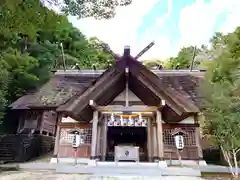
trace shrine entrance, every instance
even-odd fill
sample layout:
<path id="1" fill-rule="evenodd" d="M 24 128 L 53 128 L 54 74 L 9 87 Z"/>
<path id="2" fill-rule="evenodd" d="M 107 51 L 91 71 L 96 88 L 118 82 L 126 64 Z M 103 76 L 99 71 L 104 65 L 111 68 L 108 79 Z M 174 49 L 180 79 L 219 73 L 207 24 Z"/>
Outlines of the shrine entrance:
<path id="1" fill-rule="evenodd" d="M 108 144 L 107 147 L 107 153 L 106 160 L 109 161 L 114 161 L 115 151 L 115 147 L 124 147 L 128 146 L 133 147 L 138 147 L 139 151 L 139 160 L 142 161 L 146 161 L 148 160 L 147 143 L 147 128 L 145 127 L 123 127 L 119 126 L 121 127 L 110 127 L 108 128 L 107 139 Z"/>
<path id="2" fill-rule="evenodd" d="M 142 115 L 137 113 L 138 114 L 125 115 L 115 115 L 113 114 L 107 117 L 108 121 L 107 126 L 108 126 L 107 135 L 106 160 L 109 161 L 148 161 L 148 148 L 147 141 L 148 137 L 147 132 L 147 121 L 150 119 L 147 117 L 142 117 Z M 130 151 L 129 155 L 125 155 L 125 151 Z"/>

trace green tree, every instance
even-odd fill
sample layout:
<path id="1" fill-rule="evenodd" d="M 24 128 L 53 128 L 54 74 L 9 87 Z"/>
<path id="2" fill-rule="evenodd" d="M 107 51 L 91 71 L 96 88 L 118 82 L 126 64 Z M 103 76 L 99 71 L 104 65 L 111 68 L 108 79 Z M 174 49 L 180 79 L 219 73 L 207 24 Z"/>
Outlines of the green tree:
<path id="1" fill-rule="evenodd" d="M 150 69 L 159 68 L 162 66 L 163 66 L 163 61 L 157 59 L 154 59 L 150 60 L 143 60 L 142 63 L 147 67 Z"/>
<path id="2" fill-rule="evenodd" d="M 225 159 L 228 163 L 232 171 L 233 176 L 237 177 L 239 173 L 234 173 L 233 169 L 238 167 L 239 162 L 240 142 L 240 133 L 239 129 L 240 123 L 239 119 L 240 113 L 240 95 L 239 91 L 240 87 L 240 59 L 238 53 L 240 50 L 240 36 L 238 35 L 239 29 L 238 27 L 235 32 L 227 35 L 227 36 L 223 38 L 227 38 L 227 42 L 225 44 L 222 48 L 221 54 L 209 65 L 207 73 L 205 78 L 206 80 L 201 90 L 204 96 L 203 110 L 206 120 L 204 123 L 205 128 L 205 133 L 209 135 L 213 138 L 213 142 L 220 147 Z"/>
<path id="3" fill-rule="evenodd" d="M 0 31 L 2 36 L 6 37 L 10 37 L 14 35 L 15 34 L 20 34 L 24 35 L 28 38 L 32 39 L 35 38 L 36 34 L 37 33 L 39 29 L 55 29 L 62 17 L 58 15 L 53 11 L 48 10 L 48 9 L 40 4 L 38 0 L 27 0 L 29 1 L 21 0 L 1 0 L 0 5 Z"/>
<path id="4" fill-rule="evenodd" d="M 93 38 L 89 38 L 88 43 L 89 41 L 89 46 L 92 50 L 92 58 L 91 62 L 93 63 L 96 68 L 101 69 L 105 69 L 107 68 L 114 63 L 114 59 L 112 55 L 107 51 L 110 49 L 109 45 L 104 42 L 100 40 L 96 37 L 91 37 Z"/>
<path id="5" fill-rule="evenodd" d="M 173 57 L 169 58 L 165 64 L 165 67 L 168 69 L 189 69 L 191 65 L 193 59 L 194 53 L 197 53 L 201 50 L 197 49 L 195 51 L 195 47 L 194 46 L 191 46 L 187 47 L 183 47 L 179 52 L 177 56 L 178 57 Z"/>
<path id="6" fill-rule="evenodd" d="M 98 68 L 105 68 L 113 63 L 113 57 L 100 46 L 109 46 L 96 38 L 89 39 L 70 23 L 65 15 L 58 14 L 49 8 L 49 6 L 45 6 L 46 0 L 0 0 L 0 67 L 2 70 L 0 73 L 0 119 L 1 119 L 4 108 L 18 98 L 22 96 L 30 91 L 34 91 L 47 81 L 51 75 L 53 67 L 59 68 L 63 68 L 63 59 L 65 59 L 67 69 L 72 68 L 76 63 L 79 64 L 81 69 L 88 69 L 93 68 L 93 64 Z M 95 2 L 94 6 L 90 6 L 93 1 L 81 1 L 65 0 L 64 4 L 56 4 L 62 7 L 63 11 L 72 15 L 76 15 L 80 18 L 92 16 L 96 18 L 109 18 L 113 17 L 116 7 L 124 4 L 118 4 L 114 1 L 107 1 L 103 3 L 100 1 Z M 59 0 L 49 0 L 50 3 L 57 2 Z M 60 44 L 63 45 L 63 54 Z"/>
<path id="7" fill-rule="evenodd" d="M 231 169 L 233 170 L 233 167 L 238 168 L 238 153 L 240 150 L 240 130 L 239 132 L 240 123 L 239 119 L 240 113 L 240 96 L 239 92 L 240 86 L 240 78 L 239 63 L 237 68 L 231 68 L 231 72 L 226 68 L 232 67 L 237 64 L 230 58 L 226 57 L 222 57 L 216 60 L 217 64 L 213 63 L 211 68 L 209 68 L 206 78 L 208 80 L 204 86 L 204 90 L 203 90 L 205 98 L 204 110 L 203 111 L 207 120 L 204 123 L 207 134 L 212 136 L 216 145 L 218 145 L 221 149 L 225 159 L 228 163 Z M 237 173 L 233 173 L 234 176 L 237 176 Z M 227 71 L 230 73 L 225 73 Z"/>
<path id="8" fill-rule="evenodd" d="M 9 79 L 8 88 L 7 99 L 10 100 L 14 100 L 18 97 L 24 94 L 29 90 L 35 89 L 38 81 L 39 79 L 35 74 L 34 70 L 38 68 L 39 66 L 38 60 L 32 57 L 27 54 L 22 54 L 18 51 L 13 49 L 10 49 L 4 53 L 2 57 L 4 65 L 2 66 L 9 72 Z"/>
<path id="9" fill-rule="evenodd" d="M 76 16 L 79 18 L 93 17 L 99 19 L 103 19 L 101 18 L 108 19 L 114 17 L 116 8 L 120 6 L 126 6 L 130 4 L 131 4 L 132 0 L 104 0 L 106 1 L 98 0 L 83 0 L 79 1 L 71 0 L 62 0 L 64 1 L 58 0 L 41 0 L 42 3 L 46 5 L 54 5 L 60 7 L 61 11 L 65 13 L 71 15 Z"/>
<path id="10" fill-rule="evenodd" d="M 216 49 L 220 47 L 225 47 L 226 43 L 227 45 L 228 40 L 227 36 L 226 36 L 219 32 L 216 32 L 210 40 L 210 42 L 212 46 L 213 49 Z"/>
<path id="11" fill-rule="evenodd" d="M 2 60 L 0 56 L 0 69 L 1 67 L 0 76 L 0 121 L 3 118 L 5 106 L 7 105 L 6 95 L 7 95 L 8 79 L 8 73 L 4 68 L 3 63 L 1 63 Z"/>

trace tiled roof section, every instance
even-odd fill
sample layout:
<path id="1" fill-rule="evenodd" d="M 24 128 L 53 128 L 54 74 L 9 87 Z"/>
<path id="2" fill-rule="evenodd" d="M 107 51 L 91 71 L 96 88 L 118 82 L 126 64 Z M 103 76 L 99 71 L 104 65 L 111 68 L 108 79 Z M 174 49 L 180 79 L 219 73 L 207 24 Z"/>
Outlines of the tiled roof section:
<path id="1" fill-rule="evenodd" d="M 26 95 L 20 98 L 12 104 L 11 103 L 10 108 L 15 109 L 27 109 L 35 107 L 57 107 L 67 101 L 72 97 L 76 95 L 82 94 L 87 88 L 91 86 L 94 82 L 105 70 L 80 70 L 82 71 L 74 70 L 69 70 L 65 71 L 57 71 L 49 81 L 40 90 L 35 93 L 30 95 Z M 173 89 L 186 98 L 192 101 L 196 105 L 198 105 L 200 98 L 198 93 L 199 81 L 203 78 L 204 72 L 197 71 L 181 70 L 152 70 L 160 79 L 166 87 Z"/>

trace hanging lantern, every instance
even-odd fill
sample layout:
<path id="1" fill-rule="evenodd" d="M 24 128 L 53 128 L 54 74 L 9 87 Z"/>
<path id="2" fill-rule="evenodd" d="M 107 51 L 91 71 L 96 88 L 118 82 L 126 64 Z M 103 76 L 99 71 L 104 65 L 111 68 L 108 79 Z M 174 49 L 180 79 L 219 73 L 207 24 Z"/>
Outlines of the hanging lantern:
<path id="1" fill-rule="evenodd" d="M 125 125 L 124 124 L 123 116 L 121 114 L 120 119 L 121 126 Z"/>
<path id="2" fill-rule="evenodd" d="M 140 114 L 139 112 L 139 122 L 142 122 L 143 121 L 142 116 L 141 112 Z"/>
<path id="3" fill-rule="evenodd" d="M 111 116 L 108 122 L 108 126 L 114 126 L 114 115 L 115 114 L 111 113 Z"/>
<path id="4" fill-rule="evenodd" d="M 134 124 L 134 122 L 131 116 L 129 116 L 129 120 L 128 124 L 129 126 L 133 126 Z"/>
<path id="5" fill-rule="evenodd" d="M 111 117 L 111 122 L 114 122 L 114 114 L 112 112 Z"/>
<path id="6" fill-rule="evenodd" d="M 177 134 L 174 136 L 175 144 L 175 145 L 178 150 L 182 150 L 184 147 L 184 139 L 182 134 Z"/>
<path id="7" fill-rule="evenodd" d="M 179 150 L 183 150 L 184 146 L 184 134 L 186 135 L 187 133 L 183 130 L 180 128 L 176 128 L 172 131 L 172 135 L 174 139 L 176 148 Z"/>

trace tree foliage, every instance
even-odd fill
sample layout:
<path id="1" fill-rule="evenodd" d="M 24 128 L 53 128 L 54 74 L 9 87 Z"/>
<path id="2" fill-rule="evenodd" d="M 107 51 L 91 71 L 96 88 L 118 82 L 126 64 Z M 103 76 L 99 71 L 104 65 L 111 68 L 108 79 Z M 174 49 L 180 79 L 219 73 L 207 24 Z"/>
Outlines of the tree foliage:
<path id="1" fill-rule="evenodd" d="M 188 46 L 190 47 L 185 47 L 181 48 L 176 57 L 172 57 L 167 60 L 166 60 L 165 64 L 167 69 L 189 69 L 191 65 L 193 59 L 194 53 L 201 51 L 198 49 L 196 49 L 196 51 L 194 46 Z"/>
<path id="2" fill-rule="evenodd" d="M 21 96 L 31 91 L 34 91 L 47 81 L 51 75 L 51 71 L 53 68 L 60 69 L 64 67 L 63 59 L 65 59 L 66 69 L 72 69 L 77 63 L 80 67 L 80 69 L 92 69 L 94 63 L 96 68 L 104 68 L 113 63 L 113 59 L 111 55 L 104 50 L 101 46 L 107 46 L 107 44 L 95 38 L 87 39 L 84 34 L 76 28 L 70 23 L 65 15 L 60 15 L 49 9 L 38 0 L 1 0 L 0 5 L 0 83 L 0 119 L 5 107 Z M 81 1 L 73 1 L 76 3 L 81 3 Z M 63 50 L 60 48 L 62 43 Z M 87 3 L 87 1 L 83 1 L 82 3 Z"/>
<path id="3" fill-rule="evenodd" d="M 204 101 L 203 109 L 206 119 L 204 123 L 205 127 L 205 133 L 211 136 L 216 144 L 220 147 L 225 158 L 229 165 L 232 170 L 232 174 L 236 177 L 239 175 L 233 171 L 233 167 L 237 168 L 239 163 L 240 139 L 240 130 L 239 132 L 240 122 L 239 118 L 240 116 L 240 59 L 239 53 L 240 51 L 240 30 L 238 27 L 234 32 L 225 36 L 217 34 L 219 38 L 214 37 L 213 48 L 214 49 L 221 47 L 221 52 L 209 65 L 208 70 L 206 74 L 205 83 L 202 88 L 203 93 L 205 102 Z"/>
<path id="4" fill-rule="evenodd" d="M 240 138 L 240 130 L 239 132 L 240 122 L 239 118 L 240 116 L 240 26 L 235 31 L 226 35 L 216 32 L 210 40 L 210 46 L 203 45 L 195 50 L 196 54 L 193 65 L 194 68 L 203 68 L 207 69 L 205 76 L 205 80 L 200 90 L 204 98 L 203 99 L 202 110 L 206 119 L 202 124 L 204 135 L 211 139 L 214 146 L 220 148 L 226 161 L 227 161 L 232 171 L 233 176 L 237 178 L 238 174 L 233 170 L 239 166 Z M 181 49 L 176 57 L 172 57 L 164 62 L 164 68 L 169 69 L 189 69 L 193 58 L 193 51 L 194 47 L 190 46 Z"/>
<path id="5" fill-rule="evenodd" d="M 108 19 L 114 17 L 116 12 L 116 8 L 122 6 L 126 6 L 130 4 L 131 4 L 132 0 L 82 0 L 77 1 L 75 0 L 41 0 L 42 3 L 46 5 L 53 5 L 58 6 L 61 10 L 61 11 L 65 13 L 73 16 L 77 16 L 78 18 L 82 18 L 93 17 L 97 19 Z"/>
<path id="6" fill-rule="evenodd" d="M 169 69 L 189 69 L 192 65 L 194 70 L 194 68 L 200 68 L 206 69 L 209 63 L 220 56 L 228 43 L 229 46 L 230 40 L 230 39 L 235 38 L 233 37 L 235 33 L 229 34 L 228 36 L 224 36 L 222 33 L 216 32 L 210 40 L 210 44 L 211 44 L 209 47 L 205 45 L 201 45 L 201 47 L 197 47 L 191 46 L 181 48 L 176 57 L 170 57 L 170 58 L 166 60 L 164 68 Z"/>
<path id="7" fill-rule="evenodd" d="M 3 68 L 3 64 L 1 62 L 2 62 L 0 58 L 0 68 L 1 68 L 0 73 L 0 119 L 2 119 L 4 110 L 7 103 L 6 95 L 7 95 L 8 78 L 8 71 L 7 71 Z"/>
<path id="8" fill-rule="evenodd" d="M 163 61 L 156 59 L 153 59 L 149 60 L 143 60 L 143 64 L 150 69 L 160 69 L 163 65 Z"/>

